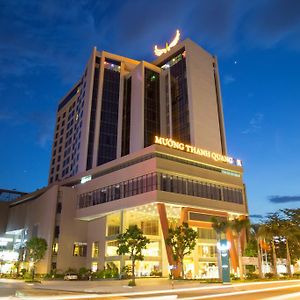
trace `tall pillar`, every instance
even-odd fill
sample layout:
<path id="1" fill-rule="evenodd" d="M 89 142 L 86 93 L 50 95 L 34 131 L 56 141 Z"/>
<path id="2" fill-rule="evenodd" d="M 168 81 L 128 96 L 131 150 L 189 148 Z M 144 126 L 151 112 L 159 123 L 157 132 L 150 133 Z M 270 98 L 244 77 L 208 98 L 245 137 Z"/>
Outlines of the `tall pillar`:
<path id="1" fill-rule="evenodd" d="M 227 239 L 231 244 L 230 251 L 229 249 L 231 261 L 232 267 L 233 268 L 235 272 L 237 272 L 238 264 L 238 257 L 235 244 L 234 241 L 233 235 L 231 230 L 229 228 L 226 233 L 226 237 Z"/>
<path id="2" fill-rule="evenodd" d="M 162 230 L 162 234 L 165 241 L 168 237 L 168 232 L 169 228 L 165 204 L 161 203 L 158 203 L 157 206 L 158 211 Z M 170 246 L 165 243 L 166 251 L 169 265 L 175 265 L 175 262 L 173 256 L 172 250 Z M 173 271 L 173 275 L 177 277 L 181 274 L 180 266 L 177 266 L 177 269 Z"/>

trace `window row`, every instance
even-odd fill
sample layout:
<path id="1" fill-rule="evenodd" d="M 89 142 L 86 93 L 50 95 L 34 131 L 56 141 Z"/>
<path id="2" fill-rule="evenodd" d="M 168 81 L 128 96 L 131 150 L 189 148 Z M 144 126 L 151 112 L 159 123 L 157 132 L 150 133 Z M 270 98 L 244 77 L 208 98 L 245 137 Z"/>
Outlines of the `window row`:
<path id="1" fill-rule="evenodd" d="M 214 184 L 188 179 L 183 177 L 160 173 L 152 173 L 138 177 L 112 185 L 100 188 L 94 191 L 79 195 L 78 200 L 78 208 L 88 207 L 120 199 L 155 190 L 159 190 L 167 192 L 182 194 L 197 197 L 242 204 L 243 202 L 243 194 L 241 189 L 235 189 Z"/>

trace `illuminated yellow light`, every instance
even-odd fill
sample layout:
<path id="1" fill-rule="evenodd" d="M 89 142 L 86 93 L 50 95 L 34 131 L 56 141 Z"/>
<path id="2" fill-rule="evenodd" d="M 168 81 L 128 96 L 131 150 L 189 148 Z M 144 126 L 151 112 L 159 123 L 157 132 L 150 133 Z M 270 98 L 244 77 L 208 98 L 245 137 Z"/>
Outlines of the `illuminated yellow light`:
<path id="1" fill-rule="evenodd" d="M 170 43 L 171 44 L 166 43 L 166 47 L 161 49 L 156 46 L 158 45 L 155 45 L 154 50 L 154 52 L 156 56 L 160 56 L 165 53 L 166 53 L 171 50 L 174 46 L 178 44 L 180 37 L 180 31 L 178 30 L 176 30 L 176 34 L 174 38 Z"/>
<path id="2" fill-rule="evenodd" d="M 202 156 L 212 159 L 215 161 L 220 161 L 231 164 L 234 164 L 234 159 L 231 157 L 227 156 L 214 152 L 208 151 L 210 150 L 205 150 L 200 148 L 172 140 L 174 139 L 169 138 L 165 138 L 157 136 L 155 136 L 155 144 L 157 144 L 169 147 L 175 149 Z M 239 166 L 243 166 L 241 160 L 237 160 L 238 163 L 235 163 Z"/>

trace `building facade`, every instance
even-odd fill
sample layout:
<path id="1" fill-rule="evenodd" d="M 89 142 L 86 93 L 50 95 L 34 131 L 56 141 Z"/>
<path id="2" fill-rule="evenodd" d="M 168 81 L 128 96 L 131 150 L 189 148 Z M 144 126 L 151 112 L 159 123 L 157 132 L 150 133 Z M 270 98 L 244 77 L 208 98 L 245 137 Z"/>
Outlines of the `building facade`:
<path id="1" fill-rule="evenodd" d="M 147 276 L 159 271 L 166 277 L 169 272 L 169 266 L 175 263 L 166 242 L 169 226 L 186 222 L 198 232 L 197 246 L 193 252 L 184 262 L 185 273 L 195 277 L 210 278 L 218 277 L 218 266 L 216 252 L 216 235 L 212 227 L 211 218 L 216 217 L 221 220 L 247 217 L 248 213 L 241 161 L 227 155 L 225 133 L 217 61 L 214 57 L 190 40 L 185 40 L 175 46 L 152 63 L 134 60 L 94 49 L 82 77 L 60 102 L 58 107 L 48 186 L 32 194 L 25 195 L 10 204 L 6 232 L 23 231 L 24 241 L 34 235 L 46 238 L 49 246 L 45 259 L 39 264 L 39 272 L 46 273 L 53 269 L 63 272 L 69 268 L 87 267 L 93 270 L 100 269 L 107 265 L 113 265 L 120 270 L 129 263 L 127 256 L 117 256 L 116 237 L 130 225 L 137 224 L 151 241 L 144 253 L 146 259 L 137 265 L 137 276 Z M 226 237 L 233 243 L 230 252 L 232 269 L 237 270 L 236 248 L 232 234 L 229 230 Z"/>
<path id="2" fill-rule="evenodd" d="M 104 51 L 100 52 L 94 49 L 82 77 L 59 103 L 57 115 L 49 178 L 49 183 L 53 183 L 91 169 L 113 160 L 142 149 L 153 144 L 155 135 L 169 137 L 199 147 L 226 155 L 226 143 L 217 62 L 216 58 L 212 56 L 200 47 L 190 40 L 186 40 L 173 48 L 168 54 L 163 55 L 152 63 L 134 60 L 112 54 Z"/>

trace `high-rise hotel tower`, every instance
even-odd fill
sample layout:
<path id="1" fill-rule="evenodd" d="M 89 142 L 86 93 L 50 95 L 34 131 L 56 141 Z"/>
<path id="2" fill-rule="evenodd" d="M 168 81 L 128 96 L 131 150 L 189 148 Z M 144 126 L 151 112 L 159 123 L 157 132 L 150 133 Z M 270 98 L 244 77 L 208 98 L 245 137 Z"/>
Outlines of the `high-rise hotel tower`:
<path id="1" fill-rule="evenodd" d="M 130 59 L 94 49 L 82 77 L 71 90 L 60 102 L 58 109 L 49 179 L 49 183 L 61 180 L 91 169 L 126 155 L 140 150 L 153 144 L 155 136 L 171 137 L 176 140 L 222 154 L 226 154 L 226 143 L 217 63 L 216 59 L 189 39 L 175 46 L 167 55 L 162 55 L 152 63 Z"/>
<path id="2" fill-rule="evenodd" d="M 44 260 L 39 263 L 39 273 L 48 272 L 52 269 L 63 271 L 72 268 L 86 267 L 95 270 L 109 265 L 120 270 L 129 263 L 129 257 L 117 255 L 117 235 L 133 224 L 138 225 L 151 241 L 144 253 L 146 260 L 137 264 L 136 273 L 141 276 L 161 273 L 166 276 L 174 262 L 169 248 L 165 243 L 170 225 L 186 222 L 198 232 L 197 246 L 191 255 L 187 256 L 184 261 L 185 273 L 195 277 L 211 278 L 218 277 L 218 264 L 216 254 L 216 236 L 211 223 L 212 216 L 222 220 L 236 218 L 245 218 L 248 214 L 241 161 L 227 155 L 217 59 L 189 39 L 176 44 L 172 42 L 163 49 L 155 49 L 161 55 L 152 63 L 131 59 L 94 49 L 81 78 L 60 102 L 58 106 L 48 186 L 31 194 L 23 196 L 10 204 L 8 221 L 6 231 L 11 234 L 18 233 L 23 241 L 33 236 L 44 237 L 50 246 Z M 237 271 L 236 241 L 229 229 L 226 234 L 231 243 L 230 255 L 232 269 Z"/>

